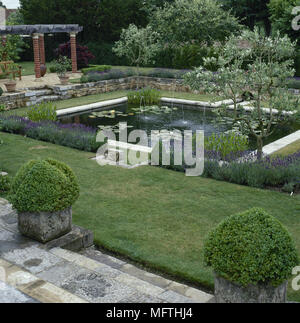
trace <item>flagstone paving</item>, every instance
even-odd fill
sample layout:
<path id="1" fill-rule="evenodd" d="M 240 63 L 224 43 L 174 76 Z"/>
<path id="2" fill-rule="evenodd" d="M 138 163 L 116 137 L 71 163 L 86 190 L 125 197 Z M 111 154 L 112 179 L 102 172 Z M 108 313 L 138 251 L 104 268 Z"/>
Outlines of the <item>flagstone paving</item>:
<path id="1" fill-rule="evenodd" d="M 37 302 L 54 303 L 82 303 L 86 302 L 97 303 L 198 303 L 213 302 L 213 296 L 195 288 L 169 280 L 165 278 L 146 271 L 124 261 L 101 252 L 92 247 L 77 253 L 59 248 L 51 248 L 21 236 L 18 232 L 16 214 L 6 200 L 0 199 L 0 302 L 27 303 Z"/>

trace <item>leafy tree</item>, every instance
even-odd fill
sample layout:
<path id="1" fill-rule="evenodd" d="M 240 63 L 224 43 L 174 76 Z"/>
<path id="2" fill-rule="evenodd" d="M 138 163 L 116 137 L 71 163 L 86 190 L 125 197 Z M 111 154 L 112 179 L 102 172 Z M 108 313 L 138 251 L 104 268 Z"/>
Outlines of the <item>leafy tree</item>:
<path id="1" fill-rule="evenodd" d="M 241 19 L 241 22 L 253 30 L 254 26 L 258 24 L 262 23 L 268 35 L 270 31 L 270 26 L 268 6 L 269 0 L 218 0 L 223 4 L 224 9 L 228 10 L 232 10 L 235 15 Z"/>
<path id="2" fill-rule="evenodd" d="M 284 123 L 292 122 L 299 114 L 299 98 L 289 92 L 286 86 L 288 77 L 292 77 L 294 74 L 292 57 L 295 50 L 295 43 L 292 43 L 287 36 L 281 38 L 279 34 L 273 37 L 262 36 L 256 28 L 254 32 L 250 31 L 245 31 L 239 36 L 231 36 L 223 48 L 221 49 L 219 59 L 209 58 L 205 60 L 205 64 L 217 63 L 219 67 L 216 74 L 206 70 L 202 67 L 196 68 L 193 72 L 186 74 L 185 81 L 193 90 L 205 89 L 210 92 L 217 93 L 222 93 L 224 96 L 233 100 L 233 111 L 224 106 L 216 111 L 219 117 L 222 121 L 230 124 L 244 134 L 250 135 L 255 137 L 257 142 L 258 159 L 262 158 L 263 141 L 273 133 L 277 127 Z M 248 112 L 238 104 L 238 100 L 246 91 L 250 92 L 253 97 L 253 109 Z M 243 67 L 245 61 L 249 61 L 246 72 Z M 296 111 L 296 114 L 286 113 L 285 111 Z M 264 102 L 267 102 L 266 108 L 263 108 Z"/>
<path id="3" fill-rule="evenodd" d="M 127 29 L 123 29 L 119 41 L 117 41 L 113 50 L 118 56 L 125 56 L 131 63 L 131 64 L 136 66 L 138 77 L 139 75 L 139 69 L 141 65 L 145 65 L 149 63 L 160 48 L 159 41 L 159 34 L 156 32 L 149 26 L 145 28 L 139 28 L 132 23 Z"/>
<path id="4" fill-rule="evenodd" d="M 26 45 L 21 36 L 17 35 L 7 35 L 6 45 L 4 47 L 1 43 L 0 48 L 0 61 L 5 60 L 10 60 L 17 61 L 21 58 L 20 57 L 19 55 L 23 52 L 26 47 Z M 12 13 L 9 17 L 7 21 L 7 25 L 20 25 L 24 24 L 24 21 L 22 16 L 18 9 L 16 12 Z"/>
<path id="5" fill-rule="evenodd" d="M 161 33 L 163 40 L 168 43 L 177 44 L 181 43 L 204 42 L 211 43 L 215 41 L 222 41 L 233 32 L 236 32 L 240 26 L 237 19 L 230 14 L 230 12 L 224 11 L 219 3 L 214 0 L 176 0 L 172 3 L 165 3 L 163 8 L 159 8 L 152 13 L 150 17 L 150 24 L 154 29 Z"/>
<path id="6" fill-rule="evenodd" d="M 6 8 L 6 6 L 2 3 L 4 2 L 0 1 L 0 7 Z"/>
<path id="7" fill-rule="evenodd" d="M 140 26 L 145 26 L 147 22 L 146 12 L 140 10 L 143 5 L 142 0 L 78 0 L 24 0 L 20 0 L 21 10 L 26 24 L 78 24 L 83 26 L 83 31 L 78 36 L 80 41 L 86 43 L 93 40 L 102 41 L 117 41 L 123 28 L 127 28 L 130 23 L 134 23 Z"/>
<path id="8" fill-rule="evenodd" d="M 286 34 L 293 40 L 297 40 L 300 46 L 299 37 L 299 30 L 297 31 L 292 28 L 292 22 L 296 15 L 292 14 L 293 7 L 300 6 L 300 0 L 270 0 L 269 6 L 271 25 L 272 23 L 272 28 L 274 32 L 279 31 L 282 35 Z"/>

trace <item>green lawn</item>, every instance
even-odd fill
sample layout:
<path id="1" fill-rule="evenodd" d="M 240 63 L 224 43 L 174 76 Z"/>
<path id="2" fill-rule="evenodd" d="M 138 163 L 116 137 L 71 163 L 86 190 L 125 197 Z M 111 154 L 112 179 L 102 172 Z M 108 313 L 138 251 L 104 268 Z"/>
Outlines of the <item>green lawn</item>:
<path id="1" fill-rule="evenodd" d="M 33 75 L 35 74 L 34 69 L 34 62 L 17 62 L 17 64 L 22 66 L 22 76 Z M 49 74 L 50 70 L 49 69 L 51 65 L 51 63 L 46 63 L 47 67 L 47 71 Z"/>
<path id="2" fill-rule="evenodd" d="M 294 142 L 279 150 L 274 153 L 274 155 L 287 155 L 295 153 L 299 151 L 300 151 L 300 140 L 298 140 Z"/>
<path id="3" fill-rule="evenodd" d="M 116 91 L 99 94 L 86 96 L 65 100 L 58 101 L 53 103 L 57 106 L 57 109 L 63 109 L 82 105 L 89 104 L 101 101 L 119 98 L 123 97 L 127 95 L 128 91 L 124 90 Z M 207 94 L 195 94 L 191 93 L 181 92 L 161 91 L 161 96 L 166 97 L 177 98 L 190 100 L 209 101 L 216 101 L 221 100 L 224 98 L 213 95 Z M 15 115 L 24 116 L 29 108 L 25 106 L 24 108 L 20 108 L 12 110 L 1 112 L 5 115 Z"/>
<path id="4" fill-rule="evenodd" d="M 300 196 L 291 196 L 282 193 L 245 187 L 209 179 L 188 177 L 181 173 L 150 166 L 129 170 L 111 166 L 99 167 L 95 161 L 89 159 L 92 154 L 46 143 L 15 135 L 0 133 L 0 138 L 5 142 L 0 147 L 0 164 L 3 169 L 13 176 L 20 166 L 30 159 L 51 157 L 56 158 L 70 165 L 78 177 L 81 189 L 81 196 L 74 206 L 74 223 L 90 229 L 94 232 L 96 244 L 126 256 L 145 265 L 189 281 L 197 285 L 213 289 L 213 276 L 211 270 L 203 265 L 203 241 L 208 232 L 227 216 L 254 207 L 262 207 L 283 223 L 288 229 L 295 241 L 300 255 L 300 228 L 299 224 Z M 300 300 L 300 293 L 292 291 L 289 286 L 289 300 Z"/>

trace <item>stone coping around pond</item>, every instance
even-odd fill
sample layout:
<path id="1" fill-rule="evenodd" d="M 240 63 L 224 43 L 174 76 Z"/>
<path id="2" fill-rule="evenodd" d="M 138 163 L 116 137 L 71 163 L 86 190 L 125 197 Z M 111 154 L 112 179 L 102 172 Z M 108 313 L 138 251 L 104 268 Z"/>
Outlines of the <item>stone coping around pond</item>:
<path id="1" fill-rule="evenodd" d="M 282 149 L 296 141 L 300 139 L 300 130 L 299 130 L 295 132 L 271 143 L 263 147 L 263 154 L 266 155 L 270 155 L 277 151 Z"/>
<path id="2" fill-rule="evenodd" d="M 86 111 L 90 111 L 98 109 L 102 107 L 104 108 L 105 107 L 119 104 L 124 103 L 128 101 L 128 98 L 126 97 L 122 97 L 122 98 L 110 100 L 103 101 L 91 104 L 74 107 L 65 109 L 57 110 L 57 116 L 60 117 L 77 113 L 85 112 Z"/>

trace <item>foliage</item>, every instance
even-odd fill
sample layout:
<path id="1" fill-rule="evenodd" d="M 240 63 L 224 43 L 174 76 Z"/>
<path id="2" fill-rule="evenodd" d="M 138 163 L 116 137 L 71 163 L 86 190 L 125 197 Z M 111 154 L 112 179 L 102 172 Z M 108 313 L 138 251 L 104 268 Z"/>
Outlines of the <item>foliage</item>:
<path id="1" fill-rule="evenodd" d="M 240 158 L 240 160 L 229 160 L 230 154 L 227 158 L 228 162 L 219 164 L 221 157 L 217 151 L 206 151 L 205 154 L 206 158 L 203 176 L 216 179 L 217 180 L 226 181 L 242 185 L 260 188 L 269 187 L 275 187 L 282 188 L 287 184 L 300 182 L 300 152 L 295 153 L 284 157 L 280 156 L 272 157 L 266 157 L 260 160 L 256 160 L 257 155 L 246 151 Z"/>
<path id="2" fill-rule="evenodd" d="M 123 71 L 115 69 L 113 70 L 108 72 L 100 73 L 90 73 L 86 75 L 83 75 L 80 80 L 82 84 L 83 83 L 92 82 L 96 82 L 106 80 L 114 79 L 118 79 L 135 75 L 135 73 L 132 69 L 122 70 Z"/>
<path id="3" fill-rule="evenodd" d="M 294 89 L 299 89 L 300 91 L 300 81 L 299 77 L 297 78 L 292 78 L 288 80 L 287 85 L 289 88 Z"/>
<path id="4" fill-rule="evenodd" d="M 4 176 L 3 177 L 0 173 L 0 193 L 7 192 L 9 192 L 11 184 L 11 180 L 9 176 L 8 175 Z"/>
<path id="5" fill-rule="evenodd" d="M 196 68 L 193 72 L 185 74 L 185 83 L 195 90 L 204 89 L 213 93 L 222 93 L 225 97 L 233 100 L 233 111 L 224 106 L 216 110 L 220 119 L 224 122 L 228 123 L 237 128 L 244 134 L 253 136 L 257 140 L 258 158 L 261 158 L 264 139 L 271 135 L 279 125 L 293 121 L 298 116 L 285 113 L 285 111 L 297 111 L 299 108 L 299 98 L 290 94 L 286 88 L 288 77 L 294 76 L 293 63 L 293 57 L 295 49 L 295 44 L 290 41 L 286 36 L 282 37 L 278 34 L 274 37 L 268 37 L 261 35 L 257 29 L 253 32 L 244 30 L 240 36 L 231 36 L 220 51 L 219 59 L 209 58 L 205 59 L 205 64 L 217 63 L 219 67 L 216 73 L 206 70 L 202 67 Z M 245 91 L 251 93 L 253 97 L 253 103 L 254 109 L 247 112 L 243 107 L 239 106 L 238 101 Z M 246 72 L 243 67 L 244 63 L 247 59 L 249 61 Z M 269 106 L 266 110 L 262 106 L 262 102 L 268 102 Z"/>
<path id="6" fill-rule="evenodd" d="M 227 158 L 225 157 L 232 153 L 237 153 L 248 149 L 249 142 L 247 137 L 232 131 L 228 133 L 217 134 L 213 134 L 209 137 L 205 137 L 205 149 L 219 152 L 222 158 Z"/>
<path id="7" fill-rule="evenodd" d="M 295 75 L 296 77 L 300 77 L 300 50 L 299 47 L 296 55 L 295 58 L 295 71 L 296 69 Z"/>
<path id="8" fill-rule="evenodd" d="M 83 74 L 87 74 L 91 72 L 107 72 L 111 70 L 112 68 L 112 66 L 108 65 L 97 65 L 95 66 L 81 69 L 81 71 Z"/>
<path id="9" fill-rule="evenodd" d="M 19 212 L 51 212 L 60 211 L 72 206 L 79 196 L 79 186 L 75 177 L 71 169 L 66 165 L 60 162 L 50 159 L 46 160 L 33 160 L 24 165 L 17 173 L 12 185 L 12 190 L 10 198 L 14 208 Z"/>
<path id="10" fill-rule="evenodd" d="M 257 25 L 262 24 L 266 30 L 267 34 L 270 30 L 269 14 L 268 7 L 269 0 L 221 0 L 224 10 L 232 10 L 235 15 L 240 19 L 241 23 L 247 26 L 252 29 Z"/>
<path id="11" fill-rule="evenodd" d="M 260 208 L 254 208 L 244 212 L 229 217 L 220 223 L 209 235 L 205 242 L 204 255 L 206 264 L 212 267 L 216 274 L 230 281 L 246 287 L 249 285 L 268 284 L 276 286 L 280 285 L 291 276 L 292 270 L 299 262 L 298 255 L 291 237 L 287 230 L 283 227 L 279 221 Z"/>
<path id="12" fill-rule="evenodd" d="M 292 40 L 297 41 L 300 46 L 299 39 L 299 31 L 293 30 L 291 25 L 293 20 L 295 19 L 296 15 L 292 13 L 293 8 L 300 5 L 300 0 L 270 0 L 269 7 L 270 15 L 270 19 L 272 26 L 272 30 L 274 33 L 278 31 L 283 35 L 287 34 Z"/>
<path id="13" fill-rule="evenodd" d="M 52 62 L 53 70 L 55 70 L 58 75 L 61 76 L 65 76 L 67 72 L 71 67 L 71 61 L 68 57 L 64 56 L 60 56 L 57 60 Z"/>
<path id="14" fill-rule="evenodd" d="M 131 64 L 136 66 L 138 75 L 139 75 L 139 67 L 148 63 L 153 62 L 153 58 L 159 49 L 160 46 L 158 41 L 159 39 L 159 34 L 156 32 L 149 26 L 145 28 L 139 28 L 131 23 L 127 29 L 123 29 L 121 34 L 120 39 L 115 45 L 113 50 L 119 57 L 125 56 L 131 63 Z"/>
<path id="15" fill-rule="evenodd" d="M 21 36 L 17 35 L 7 35 L 6 38 L 6 44 L 7 45 L 3 46 L 3 42 L 0 48 L 0 61 L 6 61 L 10 60 L 17 61 L 20 59 L 20 55 L 24 50 L 26 47 L 26 45 Z M 7 25 L 20 25 L 24 24 L 22 15 L 21 15 L 19 10 L 11 14 L 7 20 Z"/>
<path id="16" fill-rule="evenodd" d="M 59 24 L 63 23 L 68 24 L 78 24 L 83 27 L 83 31 L 77 35 L 79 39 L 84 44 L 94 41 L 115 41 L 119 39 L 122 28 L 126 28 L 130 23 L 134 23 L 140 26 L 145 26 L 147 22 L 146 12 L 140 10 L 142 4 L 142 0 L 100 0 L 50 0 L 20 0 L 21 11 L 25 20 L 25 24 Z"/>
<path id="17" fill-rule="evenodd" d="M 144 88 L 144 89 L 133 91 L 128 92 L 127 95 L 128 99 L 128 103 L 133 104 L 138 104 L 151 105 L 158 104 L 160 101 L 161 95 L 159 91 L 155 89 L 148 88 Z"/>
<path id="18" fill-rule="evenodd" d="M 47 103 L 41 103 L 37 105 L 30 107 L 27 113 L 27 117 L 32 121 L 34 122 L 45 121 L 56 121 L 57 117 L 56 111 L 56 107 L 53 103 L 49 102 L 45 102 Z"/>
<path id="19" fill-rule="evenodd" d="M 3 92 L 3 90 L 0 86 L 0 96 L 2 96 Z M 0 110 L 1 112 L 1 107 Z"/>
<path id="20" fill-rule="evenodd" d="M 24 135 L 31 138 L 69 147 L 87 151 L 91 151 L 95 152 L 100 145 L 96 142 L 96 129 L 79 124 L 62 124 L 58 122 L 47 121 L 33 122 L 25 118 L 16 116 L 7 116 L 9 117 L 0 116 L 0 128 L 6 132 Z"/>
<path id="21" fill-rule="evenodd" d="M 88 66 L 90 61 L 96 57 L 89 51 L 89 50 L 87 46 L 82 46 L 78 44 L 76 44 L 77 62 L 77 64 L 79 68 L 86 67 Z M 69 40 L 69 42 L 61 44 L 59 46 L 54 52 L 55 56 L 58 58 L 62 56 L 69 57 L 67 58 L 71 59 L 71 43 Z"/>
<path id="22" fill-rule="evenodd" d="M 221 4 L 214 0 L 176 0 L 171 3 L 165 3 L 164 7 L 153 11 L 150 17 L 150 24 L 154 30 L 160 33 L 164 43 L 172 44 L 193 43 L 193 42 L 200 43 L 212 43 L 216 41 L 222 41 L 232 33 L 237 31 L 240 26 L 237 19 L 231 15 L 231 13 L 223 10 Z"/>

